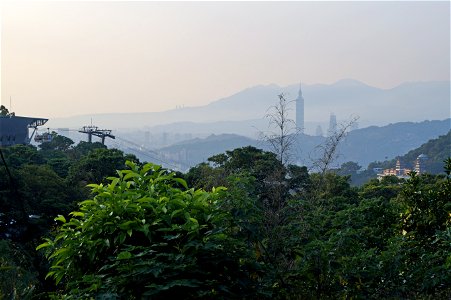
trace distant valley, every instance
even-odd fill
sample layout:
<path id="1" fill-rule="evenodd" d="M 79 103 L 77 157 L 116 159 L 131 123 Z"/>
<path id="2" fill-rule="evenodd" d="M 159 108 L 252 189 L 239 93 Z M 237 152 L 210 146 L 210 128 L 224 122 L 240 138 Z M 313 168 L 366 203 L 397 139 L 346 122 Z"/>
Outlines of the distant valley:
<path id="1" fill-rule="evenodd" d="M 365 168 L 370 162 L 388 160 L 407 153 L 411 150 L 420 146 L 429 140 L 448 133 L 451 129 L 451 118 L 440 121 L 402 122 L 379 127 L 373 126 L 351 131 L 339 146 L 337 159 L 332 167 L 339 167 L 343 162 L 353 161 Z M 211 135 L 205 138 L 195 138 L 154 150 L 124 143 L 125 148 L 115 140 L 115 146 L 121 148 L 138 156 L 143 160 L 151 160 L 157 158 L 162 162 L 166 162 L 168 167 L 174 168 L 174 166 L 182 170 L 186 170 L 190 167 L 207 160 L 210 156 L 240 147 L 251 145 L 261 149 L 269 150 L 268 145 L 264 141 L 233 134 L 221 134 L 219 135 Z M 314 160 L 318 159 L 320 153 L 318 146 L 323 144 L 326 138 L 321 136 L 299 135 L 293 149 L 293 163 L 311 167 Z M 449 148 L 451 153 L 451 141 L 449 141 Z"/>
<path id="2" fill-rule="evenodd" d="M 346 122 L 354 116 L 359 116 L 358 125 L 350 133 L 340 146 L 337 164 L 348 161 L 354 161 L 365 167 L 373 161 L 391 159 L 398 155 L 404 154 L 432 138 L 445 134 L 451 129 L 450 120 L 450 82 L 417 82 L 405 83 L 391 89 L 380 89 L 352 79 L 345 79 L 332 84 L 302 85 L 302 91 L 305 101 L 305 135 L 300 135 L 293 153 L 295 163 L 309 165 L 319 155 L 316 147 L 324 142 L 327 132 L 329 117 L 332 112 L 337 116 L 338 122 Z M 268 129 L 267 113 L 269 108 L 277 103 L 277 95 L 283 93 L 288 100 L 296 99 L 299 89 L 299 85 L 280 86 L 273 84 L 252 87 L 200 107 L 186 107 L 160 112 L 119 113 L 77 116 L 61 119 L 52 119 L 47 123 L 50 128 L 77 141 L 87 138 L 76 132 L 78 128 L 91 123 L 106 129 L 112 129 L 117 138 L 108 141 L 109 145 L 135 154 L 143 160 L 151 161 L 156 159 L 160 163 L 183 170 L 202 162 L 212 155 L 243 146 L 252 145 L 260 148 L 267 149 L 265 144 L 259 140 L 260 133 Z M 289 117 L 295 119 L 294 103 L 290 103 Z M 317 134 L 320 126 L 322 134 Z"/>

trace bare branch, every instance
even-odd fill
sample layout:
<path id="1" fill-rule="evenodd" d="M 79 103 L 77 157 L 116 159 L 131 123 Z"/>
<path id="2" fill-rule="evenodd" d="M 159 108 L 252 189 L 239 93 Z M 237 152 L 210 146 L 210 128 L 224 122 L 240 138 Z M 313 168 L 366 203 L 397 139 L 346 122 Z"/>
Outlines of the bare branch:
<path id="1" fill-rule="evenodd" d="M 265 133 L 261 132 L 261 138 L 268 143 L 273 153 L 276 154 L 280 162 L 284 165 L 288 164 L 291 158 L 291 151 L 296 141 L 296 135 L 298 130 L 294 121 L 288 117 L 288 112 L 291 110 L 289 106 L 293 101 L 287 101 L 283 93 L 278 96 L 279 100 L 277 104 L 269 108 L 265 117 L 269 120 L 269 126 L 271 130 Z"/>
<path id="2" fill-rule="evenodd" d="M 323 175 L 329 170 L 331 165 L 338 157 L 338 147 L 341 141 L 345 138 L 348 133 L 350 128 L 356 123 L 359 118 L 358 116 L 351 116 L 351 119 L 348 121 L 340 124 L 338 129 L 331 133 L 330 135 L 323 144 L 316 147 L 316 151 L 318 151 L 322 153 L 319 159 L 313 162 L 313 166 L 317 171 Z"/>

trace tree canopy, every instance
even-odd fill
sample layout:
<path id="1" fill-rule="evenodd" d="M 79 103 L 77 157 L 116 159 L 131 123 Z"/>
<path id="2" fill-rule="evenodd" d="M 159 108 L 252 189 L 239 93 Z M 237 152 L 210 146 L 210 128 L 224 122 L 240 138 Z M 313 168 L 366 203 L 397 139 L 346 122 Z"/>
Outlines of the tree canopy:
<path id="1" fill-rule="evenodd" d="M 118 177 L 110 177 L 108 185 L 90 185 L 95 195 L 93 199 L 81 202 L 79 211 L 70 212 L 70 221 L 60 215 L 57 220 L 63 223 L 54 239 L 49 239 L 37 248 L 50 247 L 47 255 L 51 262 L 51 270 L 48 275 L 64 283 L 70 294 L 79 297 L 137 298 L 150 297 L 157 299 L 178 298 L 238 298 L 244 295 L 250 287 L 246 285 L 246 267 L 240 260 L 245 256 L 246 250 L 242 245 L 225 234 L 224 222 L 227 217 L 216 208 L 220 190 L 214 190 L 210 193 L 200 190 L 189 189 L 184 180 L 179 178 L 155 165 L 147 164 L 140 168 L 135 163 L 127 162 L 131 170 L 118 171 Z"/>
<path id="2" fill-rule="evenodd" d="M 141 163 L 136 158 L 116 149 L 109 149 L 100 144 L 81 143 L 74 145 L 70 140 L 58 139 L 62 142 L 40 148 L 18 145 L 2 149 L 9 172 L 4 167 L 0 167 L 0 299 L 69 298 L 151 299 L 172 298 L 235 299 L 325 299 L 334 298 L 377 299 L 449 299 L 451 295 L 451 228 L 451 158 L 445 162 L 445 172 L 440 175 L 411 173 L 408 179 L 387 176 L 380 180 L 372 179 L 359 186 L 351 186 L 350 179 L 360 167 L 353 163 L 345 163 L 341 169 L 315 173 L 302 166 L 283 164 L 276 154 L 252 147 L 239 148 L 216 155 L 184 174 L 172 172 L 154 164 Z"/>

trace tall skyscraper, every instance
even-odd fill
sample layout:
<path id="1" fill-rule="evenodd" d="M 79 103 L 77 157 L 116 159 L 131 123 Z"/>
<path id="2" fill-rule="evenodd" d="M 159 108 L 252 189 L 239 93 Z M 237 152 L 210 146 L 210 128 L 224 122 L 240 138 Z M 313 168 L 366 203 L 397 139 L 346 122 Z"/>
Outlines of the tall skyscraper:
<path id="1" fill-rule="evenodd" d="M 337 123 L 336 116 L 334 113 L 331 113 L 330 118 L 329 124 L 328 135 L 329 136 L 333 135 L 336 131 L 337 127 Z"/>
<path id="2" fill-rule="evenodd" d="M 298 96 L 296 100 L 296 125 L 297 129 L 300 133 L 304 133 L 304 99 L 302 95 L 301 84 L 300 85 L 299 92 Z"/>

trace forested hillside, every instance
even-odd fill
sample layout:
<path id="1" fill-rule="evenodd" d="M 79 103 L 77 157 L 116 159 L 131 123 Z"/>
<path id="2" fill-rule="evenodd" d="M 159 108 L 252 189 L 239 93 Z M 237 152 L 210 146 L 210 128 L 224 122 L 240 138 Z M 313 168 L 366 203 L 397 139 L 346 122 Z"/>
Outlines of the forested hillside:
<path id="1" fill-rule="evenodd" d="M 3 163 L 0 169 L 0 299 L 255 299 L 328 299 L 347 298 L 370 299 L 449 299 L 451 295 L 451 174 L 451 162 L 449 158 L 441 175 L 415 175 L 406 181 L 389 176 L 381 181 L 372 180 L 360 187 L 350 187 L 348 176 L 339 176 L 333 172 L 309 173 L 306 167 L 283 164 L 275 154 L 250 146 L 216 154 L 184 174 L 172 172 L 152 163 L 144 163 L 116 149 L 108 149 L 98 143 L 91 144 L 82 142 L 76 145 L 68 138 L 56 135 L 51 142 L 42 144 L 39 149 L 32 146 L 15 146 L 2 149 Z"/>
<path id="2" fill-rule="evenodd" d="M 365 167 L 372 162 L 392 159 L 420 146 L 431 139 L 447 133 L 450 129 L 451 119 L 442 120 L 426 121 L 416 123 L 412 122 L 400 122 L 380 127 L 374 126 L 350 131 L 339 147 L 339 155 L 336 162 L 336 167 L 345 162 L 352 161 Z M 191 167 L 206 160 L 209 156 L 239 147 L 251 145 L 267 150 L 269 145 L 265 142 L 233 134 L 212 135 L 203 139 L 196 138 L 158 149 L 159 153 L 175 164 Z M 321 136 L 297 135 L 293 158 L 299 164 L 304 164 L 310 167 L 314 164 L 314 160 L 319 158 L 318 146 L 325 142 L 326 137 Z"/>
<path id="3" fill-rule="evenodd" d="M 443 135 L 435 139 L 432 139 L 418 148 L 410 151 L 406 154 L 401 157 L 402 160 L 406 162 L 413 162 L 419 155 L 424 154 L 428 155 L 429 165 L 429 171 L 436 174 L 440 172 L 443 168 L 443 162 L 446 158 L 450 156 L 451 152 L 451 130 L 445 135 Z"/>
<path id="4" fill-rule="evenodd" d="M 373 178 L 376 178 L 377 174 L 373 169 L 378 168 L 386 169 L 395 168 L 397 160 L 399 158 L 403 168 L 407 168 L 413 170 L 415 167 L 416 159 L 421 155 L 426 155 L 426 159 L 423 162 L 426 172 L 433 174 L 438 174 L 442 173 L 445 166 L 445 161 L 451 154 L 451 130 L 446 135 L 442 135 L 435 139 L 431 139 L 419 147 L 412 150 L 407 153 L 394 159 L 383 161 L 376 161 L 369 164 L 366 170 L 361 171 L 361 166 L 355 162 L 351 161 L 342 164 L 337 173 L 341 175 L 350 175 L 352 185 L 361 185 Z"/>
<path id="5" fill-rule="evenodd" d="M 340 151 L 343 155 L 343 161 L 354 161 L 364 166 L 366 166 L 373 161 L 380 161 L 396 157 L 404 154 L 413 149 L 417 148 L 429 140 L 445 134 L 451 129 L 451 118 L 441 120 L 425 121 L 416 123 L 412 122 L 401 122 L 379 127 L 373 126 L 351 131 L 344 142 L 340 147 Z"/>
<path id="6" fill-rule="evenodd" d="M 419 155 L 424 154 L 428 157 L 426 164 L 429 173 L 438 174 L 442 172 L 444 166 L 444 162 L 451 154 L 451 131 L 448 131 L 448 133 L 437 138 L 431 139 L 417 148 L 413 149 L 405 154 L 398 156 L 400 160 L 405 166 L 409 168 L 413 168 L 416 160 Z M 375 162 L 369 165 L 374 168 L 376 166 L 386 168 L 391 168 L 395 167 L 396 163 L 396 158 L 391 160 L 380 162 Z"/>

